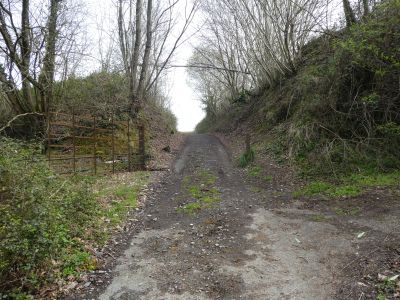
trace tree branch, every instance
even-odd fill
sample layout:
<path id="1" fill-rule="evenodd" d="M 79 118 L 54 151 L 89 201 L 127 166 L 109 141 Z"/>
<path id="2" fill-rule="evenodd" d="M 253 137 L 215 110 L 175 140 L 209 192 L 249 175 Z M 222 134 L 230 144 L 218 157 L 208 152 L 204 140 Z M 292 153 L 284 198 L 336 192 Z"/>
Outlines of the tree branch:
<path id="1" fill-rule="evenodd" d="M 30 112 L 32 113 L 28 113 L 20 114 L 12 118 L 4 127 L 0 128 L 0 133 L 2 132 L 9 127 L 11 127 L 11 124 L 20 118 L 27 116 L 31 116 L 33 115 L 40 116 L 44 116 L 44 114 L 35 112 Z"/>

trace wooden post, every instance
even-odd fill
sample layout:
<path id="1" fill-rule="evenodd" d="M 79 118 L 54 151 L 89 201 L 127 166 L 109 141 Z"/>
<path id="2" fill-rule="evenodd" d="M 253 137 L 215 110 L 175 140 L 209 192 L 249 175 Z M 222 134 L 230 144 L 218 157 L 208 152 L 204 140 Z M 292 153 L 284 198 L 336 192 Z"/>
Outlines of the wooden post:
<path id="1" fill-rule="evenodd" d="M 93 116 L 93 150 L 93 159 L 94 175 L 97 175 L 97 161 L 96 148 L 97 140 L 96 123 L 96 116 Z"/>
<path id="2" fill-rule="evenodd" d="M 47 115 L 47 137 L 48 141 L 47 142 L 48 160 L 49 168 L 51 165 L 51 132 L 51 124 L 50 117 L 50 113 L 48 110 Z"/>
<path id="3" fill-rule="evenodd" d="M 131 156 L 133 155 L 131 155 L 130 134 L 130 120 L 129 118 L 127 122 L 128 128 L 128 136 L 127 140 L 128 144 L 128 171 L 131 172 L 132 172 L 131 161 Z"/>
<path id="4" fill-rule="evenodd" d="M 115 171 L 115 134 L 114 114 L 112 114 L 112 172 L 114 175 Z"/>
<path id="5" fill-rule="evenodd" d="M 140 164 L 140 168 L 141 170 L 145 170 L 145 132 L 143 124 L 138 126 L 139 136 L 139 148 Z"/>
<path id="6" fill-rule="evenodd" d="M 247 134 L 246 137 L 245 143 L 246 149 L 246 153 L 249 153 L 251 150 L 251 141 L 250 134 Z"/>
<path id="7" fill-rule="evenodd" d="M 73 151 L 73 173 L 76 174 L 76 149 L 75 136 L 76 132 L 75 127 L 75 112 L 73 108 L 72 115 L 72 133 Z"/>

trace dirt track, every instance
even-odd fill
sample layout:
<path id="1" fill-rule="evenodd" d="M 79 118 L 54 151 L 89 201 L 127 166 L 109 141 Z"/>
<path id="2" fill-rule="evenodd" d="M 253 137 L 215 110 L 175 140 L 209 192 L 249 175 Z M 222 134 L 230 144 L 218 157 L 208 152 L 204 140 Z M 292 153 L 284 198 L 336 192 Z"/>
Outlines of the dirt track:
<path id="1" fill-rule="evenodd" d="M 143 223 L 129 242 L 129 247 L 118 260 L 108 284 L 101 285 L 83 298 L 115 299 L 333 299 L 337 293 L 338 286 L 342 279 L 343 267 L 348 258 L 357 254 L 358 243 L 354 233 L 330 222 L 316 222 L 311 220 L 312 211 L 298 208 L 302 205 L 291 200 L 290 205 L 277 205 L 277 201 L 283 202 L 290 198 L 290 193 L 280 192 L 280 198 L 276 198 L 276 186 L 269 184 L 262 193 L 256 190 L 243 171 L 234 168 L 225 148 L 216 137 L 209 135 L 189 135 L 172 169 L 159 184 L 153 187 L 154 191 L 147 201 L 143 216 Z M 212 190 L 215 201 L 193 211 L 182 209 L 189 203 L 195 202 L 198 190 L 206 195 Z"/>

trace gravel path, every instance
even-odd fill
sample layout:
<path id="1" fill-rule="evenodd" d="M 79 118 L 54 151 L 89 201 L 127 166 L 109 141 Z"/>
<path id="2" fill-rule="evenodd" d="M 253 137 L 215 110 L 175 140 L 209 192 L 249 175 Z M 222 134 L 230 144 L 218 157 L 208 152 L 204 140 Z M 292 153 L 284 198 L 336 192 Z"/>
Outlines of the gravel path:
<path id="1" fill-rule="evenodd" d="M 129 242 L 129 247 L 119 259 L 111 274 L 112 280 L 87 297 L 101 299 L 291 299 L 332 299 L 334 295 L 339 272 L 339 262 L 349 253 L 354 251 L 351 241 L 353 237 L 328 223 L 307 221 L 308 210 L 275 208 L 272 188 L 262 193 L 254 191 L 242 171 L 234 168 L 225 148 L 216 137 L 209 135 L 189 135 L 172 169 L 149 197 L 144 212 L 142 226 Z"/>

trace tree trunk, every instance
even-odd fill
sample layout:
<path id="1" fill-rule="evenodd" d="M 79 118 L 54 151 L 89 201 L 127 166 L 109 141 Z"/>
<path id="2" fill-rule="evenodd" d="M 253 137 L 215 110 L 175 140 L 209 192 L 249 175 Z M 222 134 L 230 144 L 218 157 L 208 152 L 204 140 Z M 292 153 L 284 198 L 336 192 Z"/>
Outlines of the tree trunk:
<path id="1" fill-rule="evenodd" d="M 127 51 L 126 46 L 126 39 L 125 41 L 126 32 L 124 28 L 123 4 L 122 0 L 119 0 L 118 7 L 118 27 L 119 39 L 120 49 L 124 65 L 125 72 L 129 75 L 129 60 Z"/>
<path id="2" fill-rule="evenodd" d="M 142 102 L 145 95 L 145 84 L 147 77 L 151 49 L 152 43 L 152 18 L 153 0 L 148 0 L 147 5 L 147 13 L 146 36 L 146 42 L 143 61 L 140 78 L 138 86 L 138 92 L 139 102 Z M 139 103 L 139 108 L 141 105 L 141 103 Z"/>
<path id="3" fill-rule="evenodd" d="M 22 12 L 21 21 L 22 25 L 21 36 L 21 68 L 24 70 L 20 73 L 25 74 L 29 74 L 30 63 L 31 59 L 31 52 L 30 31 L 29 8 L 30 5 L 29 0 L 23 0 L 22 7 Z M 32 88 L 30 83 L 28 79 L 23 75 L 22 80 L 22 88 L 26 109 L 27 110 L 23 112 L 29 112 L 33 111 L 33 104 L 31 92 Z"/>
<path id="4" fill-rule="evenodd" d="M 349 27 L 356 22 L 356 19 L 353 11 L 350 4 L 349 0 L 343 0 L 343 5 L 346 22 L 346 26 Z"/>
<path id="5" fill-rule="evenodd" d="M 143 4 L 142 0 L 137 0 L 136 6 L 135 27 L 136 25 L 135 32 L 135 39 L 134 48 L 132 54 L 131 62 L 130 87 L 131 109 L 131 114 L 134 119 L 137 115 L 138 108 L 138 96 L 136 88 L 137 88 L 137 74 L 140 51 L 142 30 L 142 18 Z"/>
<path id="6" fill-rule="evenodd" d="M 370 12 L 369 7 L 369 1 L 367 0 L 363 0 L 362 4 L 363 3 L 364 14 L 363 15 L 364 17 L 368 16 Z"/>
<path id="7" fill-rule="evenodd" d="M 47 26 L 47 40 L 44 59 L 43 60 L 43 67 L 41 73 L 39 77 L 39 82 L 42 88 L 40 92 L 40 99 L 38 104 L 41 112 L 48 112 L 52 100 L 53 94 L 53 87 L 55 68 L 56 42 L 58 33 L 57 30 L 57 23 L 59 7 L 60 0 L 51 0 L 50 7 L 50 13 Z"/>

